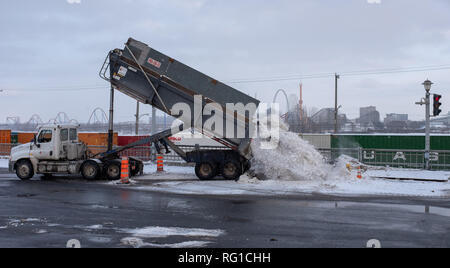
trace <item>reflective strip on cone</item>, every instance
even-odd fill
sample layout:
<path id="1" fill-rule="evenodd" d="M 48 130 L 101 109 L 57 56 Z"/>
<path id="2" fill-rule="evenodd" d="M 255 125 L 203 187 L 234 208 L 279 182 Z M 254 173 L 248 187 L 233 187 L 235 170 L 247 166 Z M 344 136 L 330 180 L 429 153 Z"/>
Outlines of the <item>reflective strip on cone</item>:
<path id="1" fill-rule="evenodd" d="M 160 155 L 158 155 L 157 158 L 157 172 L 163 172 L 164 170 L 164 157 Z"/>
<path id="2" fill-rule="evenodd" d="M 128 158 L 124 157 L 123 156 L 121 163 L 121 183 L 126 184 L 130 183 L 129 182 L 129 162 Z"/>

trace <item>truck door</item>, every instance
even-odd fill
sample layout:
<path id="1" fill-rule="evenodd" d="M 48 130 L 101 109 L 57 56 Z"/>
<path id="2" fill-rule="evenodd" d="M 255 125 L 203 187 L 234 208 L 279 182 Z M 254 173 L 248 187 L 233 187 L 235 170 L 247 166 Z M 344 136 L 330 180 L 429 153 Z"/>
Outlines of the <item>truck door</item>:
<path id="1" fill-rule="evenodd" d="M 36 139 L 36 143 L 32 145 L 32 149 L 31 152 L 33 156 L 37 159 L 42 160 L 48 160 L 52 159 L 55 153 L 53 150 L 53 131 L 50 129 L 42 129 L 39 133 Z"/>

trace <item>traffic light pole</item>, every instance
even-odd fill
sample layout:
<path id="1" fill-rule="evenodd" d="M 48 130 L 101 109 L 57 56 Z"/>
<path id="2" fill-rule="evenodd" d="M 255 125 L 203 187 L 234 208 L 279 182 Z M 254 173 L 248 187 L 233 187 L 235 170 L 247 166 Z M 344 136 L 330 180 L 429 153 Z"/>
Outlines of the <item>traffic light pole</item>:
<path id="1" fill-rule="evenodd" d="M 427 80 L 423 83 L 426 93 L 425 98 L 420 101 L 421 102 L 416 102 L 417 105 L 425 105 L 426 109 L 425 110 L 425 153 L 424 157 L 425 163 L 425 167 L 428 171 L 430 168 L 430 116 L 431 118 L 430 111 L 431 102 L 430 99 L 430 93 L 431 87 L 433 84 L 431 81 Z"/>
<path id="2" fill-rule="evenodd" d="M 426 169 L 429 170 L 430 168 L 430 93 L 428 92 L 426 92 L 426 96 L 425 100 L 426 104 L 426 123 L 425 130 L 426 128 L 425 147 L 425 161 Z"/>

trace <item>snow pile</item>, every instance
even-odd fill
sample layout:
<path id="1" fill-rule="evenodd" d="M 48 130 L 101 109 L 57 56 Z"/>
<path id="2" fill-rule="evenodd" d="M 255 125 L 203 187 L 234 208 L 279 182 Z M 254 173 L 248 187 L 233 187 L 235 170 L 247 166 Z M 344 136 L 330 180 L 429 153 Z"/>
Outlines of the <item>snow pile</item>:
<path id="1" fill-rule="evenodd" d="M 285 126 L 281 126 L 279 130 L 279 138 L 278 145 L 273 148 L 265 149 L 263 144 L 269 140 L 264 137 L 269 136 L 267 132 L 260 135 L 263 137 L 252 140 L 251 148 L 253 153 L 253 157 L 251 161 L 251 172 L 261 179 L 284 180 L 293 180 L 297 181 L 314 180 L 324 180 L 327 176 L 330 166 L 325 163 L 322 155 L 310 144 L 301 138 L 297 134 L 287 131 Z M 271 136 L 269 139 L 275 140 Z"/>
<path id="2" fill-rule="evenodd" d="M 357 160 L 349 156 L 345 155 L 341 155 L 340 157 L 336 159 L 334 167 L 330 167 L 329 172 L 327 176 L 327 180 L 343 180 L 347 181 L 352 179 L 356 177 L 356 175 L 358 167 L 360 167 L 362 172 L 368 168 Z"/>
<path id="3" fill-rule="evenodd" d="M 239 178 L 238 183 L 243 184 L 258 184 L 260 181 L 259 182 L 258 178 L 254 177 L 247 173 L 245 174 L 244 174 Z"/>

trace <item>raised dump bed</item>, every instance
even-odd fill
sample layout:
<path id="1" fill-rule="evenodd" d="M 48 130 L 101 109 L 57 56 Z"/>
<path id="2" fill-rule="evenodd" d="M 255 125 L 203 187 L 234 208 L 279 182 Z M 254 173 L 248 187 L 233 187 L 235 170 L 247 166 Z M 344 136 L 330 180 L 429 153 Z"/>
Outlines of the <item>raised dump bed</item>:
<path id="1" fill-rule="evenodd" d="M 192 127 L 226 146 L 228 150 L 183 152 L 167 139 L 168 136 L 175 134 L 179 129 L 162 133 L 124 147 L 124 149 L 161 139 L 170 146 L 188 162 L 193 162 L 197 164 L 196 169 L 197 175 L 203 179 L 209 179 L 218 174 L 234 179 L 240 176 L 244 170 L 248 168 L 248 161 L 251 157 L 250 142 L 256 129 L 252 120 L 257 108 L 261 102 L 160 52 L 143 43 L 130 38 L 123 49 L 116 49 L 110 52 L 106 61 L 100 72 L 101 77 L 111 82 L 112 87 L 141 102 L 151 105 L 164 112 L 181 120 L 184 124 L 184 129 Z M 176 109 L 183 106 L 183 113 Z M 109 76 L 106 75 L 109 65 Z"/>

